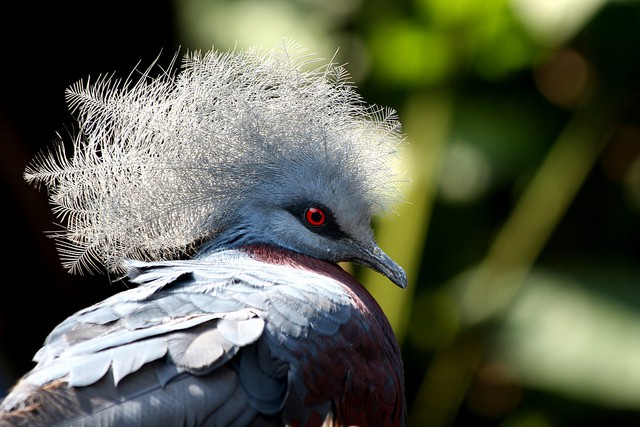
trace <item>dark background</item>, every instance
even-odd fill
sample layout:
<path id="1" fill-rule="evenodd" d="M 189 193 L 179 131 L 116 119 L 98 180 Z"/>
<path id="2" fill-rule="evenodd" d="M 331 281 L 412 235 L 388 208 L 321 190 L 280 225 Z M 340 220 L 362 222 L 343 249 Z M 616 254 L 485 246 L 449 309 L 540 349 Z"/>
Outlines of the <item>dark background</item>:
<path id="1" fill-rule="evenodd" d="M 171 4 L 167 1 L 90 3 L 65 1 L 53 3 L 12 2 L 10 11 L 5 3 L 0 13 L 2 37 L 2 56 L 0 100 L 0 137 L 4 231 L 2 258 L 7 269 L 0 305 L 0 374 L 2 389 L 33 366 L 31 359 L 52 327 L 74 312 L 124 288 L 121 283 L 111 283 L 107 277 L 73 276 L 63 270 L 58 260 L 53 239 L 47 237 L 46 232 L 54 229 L 55 218 L 50 212 L 45 191 L 32 188 L 21 178 L 24 168 L 37 152 L 48 146 L 59 134 L 65 136 L 73 127 L 72 117 L 67 110 L 64 98 L 65 89 L 80 79 L 114 72 L 125 76 L 141 61 L 148 64 L 163 52 L 174 52 L 176 46 Z"/>

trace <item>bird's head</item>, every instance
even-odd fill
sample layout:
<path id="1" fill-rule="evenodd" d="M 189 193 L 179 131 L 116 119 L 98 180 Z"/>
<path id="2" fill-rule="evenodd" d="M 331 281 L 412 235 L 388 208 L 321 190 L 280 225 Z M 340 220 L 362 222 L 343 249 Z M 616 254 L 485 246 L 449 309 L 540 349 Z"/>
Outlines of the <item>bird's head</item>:
<path id="1" fill-rule="evenodd" d="M 372 269 L 386 276 L 394 283 L 402 288 L 406 287 L 407 279 L 404 270 L 380 249 L 375 241 L 371 225 L 373 211 L 367 192 L 353 176 L 348 162 L 333 162 L 314 150 L 297 152 L 297 158 L 278 158 L 277 164 L 255 165 L 255 170 L 260 170 L 263 179 L 253 187 L 241 198 L 218 235 L 204 246 L 203 251 L 227 247 L 240 247 L 249 245 L 262 244 L 284 248 L 330 262 L 352 262 Z"/>
<path id="2" fill-rule="evenodd" d="M 406 273 L 375 244 L 371 224 L 372 217 L 399 199 L 399 182 L 392 163 L 402 139 L 399 123 L 392 110 L 367 105 L 355 91 L 344 68 L 331 63 L 310 69 L 315 59 L 291 42 L 279 50 L 248 49 L 242 52 L 187 55 L 181 72 L 175 75 L 165 72 L 155 79 L 146 74 L 136 83 L 124 88 L 105 78 L 92 86 L 80 83 L 70 88 L 66 96 L 79 121 L 79 131 L 73 143 L 73 155 L 67 158 L 62 147 L 39 157 L 25 170 L 27 180 L 46 184 L 57 213 L 66 219 L 65 229 L 60 233 L 63 264 L 73 272 L 92 267 L 98 262 L 110 269 L 118 269 L 123 259 L 165 259 L 179 254 L 193 252 L 202 241 L 201 251 L 255 244 L 275 245 L 330 262 L 350 261 L 375 269 L 403 288 L 406 284 Z"/>

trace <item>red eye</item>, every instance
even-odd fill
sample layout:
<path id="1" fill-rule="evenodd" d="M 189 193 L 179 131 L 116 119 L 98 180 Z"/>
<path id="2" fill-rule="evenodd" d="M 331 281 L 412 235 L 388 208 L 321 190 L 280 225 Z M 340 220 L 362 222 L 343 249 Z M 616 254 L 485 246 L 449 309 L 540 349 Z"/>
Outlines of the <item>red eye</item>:
<path id="1" fill-rule="evenodd" d="M 305 218 L 308 223 L 313 226 L 321 226 L 325 224 L 327 218 L 325 213 L 323 209 L 318 208 L 314 207 L 309 207 L 305 212 Z"/>

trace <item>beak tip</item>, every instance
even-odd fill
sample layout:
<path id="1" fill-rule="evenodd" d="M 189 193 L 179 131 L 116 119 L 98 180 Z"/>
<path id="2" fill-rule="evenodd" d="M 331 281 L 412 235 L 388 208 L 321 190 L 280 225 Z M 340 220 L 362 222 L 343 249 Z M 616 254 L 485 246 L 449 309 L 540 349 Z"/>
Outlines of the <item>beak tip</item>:
<path id="1" fill-rule="evenodd" d="M 408 281 L 407 275 L 403 268 L 401 267 L 386 254 L 374 243 L 370 246 L 360 245 L 355 246 L 360 255 L 350 259 L 359 264 L 370 268 L 380 273 L 401 289 L 407 289 Z"/>
<path id="2" fill-rule="evenodd" d="M 400 270 L 396 272 L 396 274 L 389 278 L 392 282 L 402 289 L 406 289 L 408 284 L 408 279 L 406 274 L 403 269 L 398 269 Z"/>

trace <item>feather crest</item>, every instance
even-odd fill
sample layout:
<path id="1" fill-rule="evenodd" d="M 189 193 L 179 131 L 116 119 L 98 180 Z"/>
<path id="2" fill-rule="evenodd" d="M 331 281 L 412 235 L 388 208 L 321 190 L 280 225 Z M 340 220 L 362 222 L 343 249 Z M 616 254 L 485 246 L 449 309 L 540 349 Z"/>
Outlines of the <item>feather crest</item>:
<path id="1" fill-rule="evenodd" d="M 64 222 L 64 229 L 55 233 L 63 265 L 72 272 L 95 271 L 101 264 L 114 271 L 120 271 L 123 259 L 160 260 L 191 252 L 197 244 L 216 234 L 220 219 L 272 170 L 277 170 L 285 159 L 295 158 L 295 153 L 304 150 L 322 162 L 341 162 L 350 182 L 355 182 L 373 213 L 385 209 L 399 198 L 399 181 L 389 163 L 402 139 L 398 121 L 393 110 L 367 105 L 355 90 L 344 67 L 333 63 L 320 66 L 314 65 L 320 60 L 295 43 L 285 43 L 281 49 L 269 50 L 254 48 L 238 52 L 187 53 L 180 72 L 164 71 L 159 77 L 149 78 L 151 67 L 135 82 L 104 77 L 94 82 L 79 82 L 67 89 L 67 101 L 79 124 L 79 130 L 72 140 L 72 152 L 69 157 L 60 138 L 52 150 L 39 154 L 25 170 L 25 179 L 32 184 L 43 184 L 47 187 L 54 213 Z"/>

